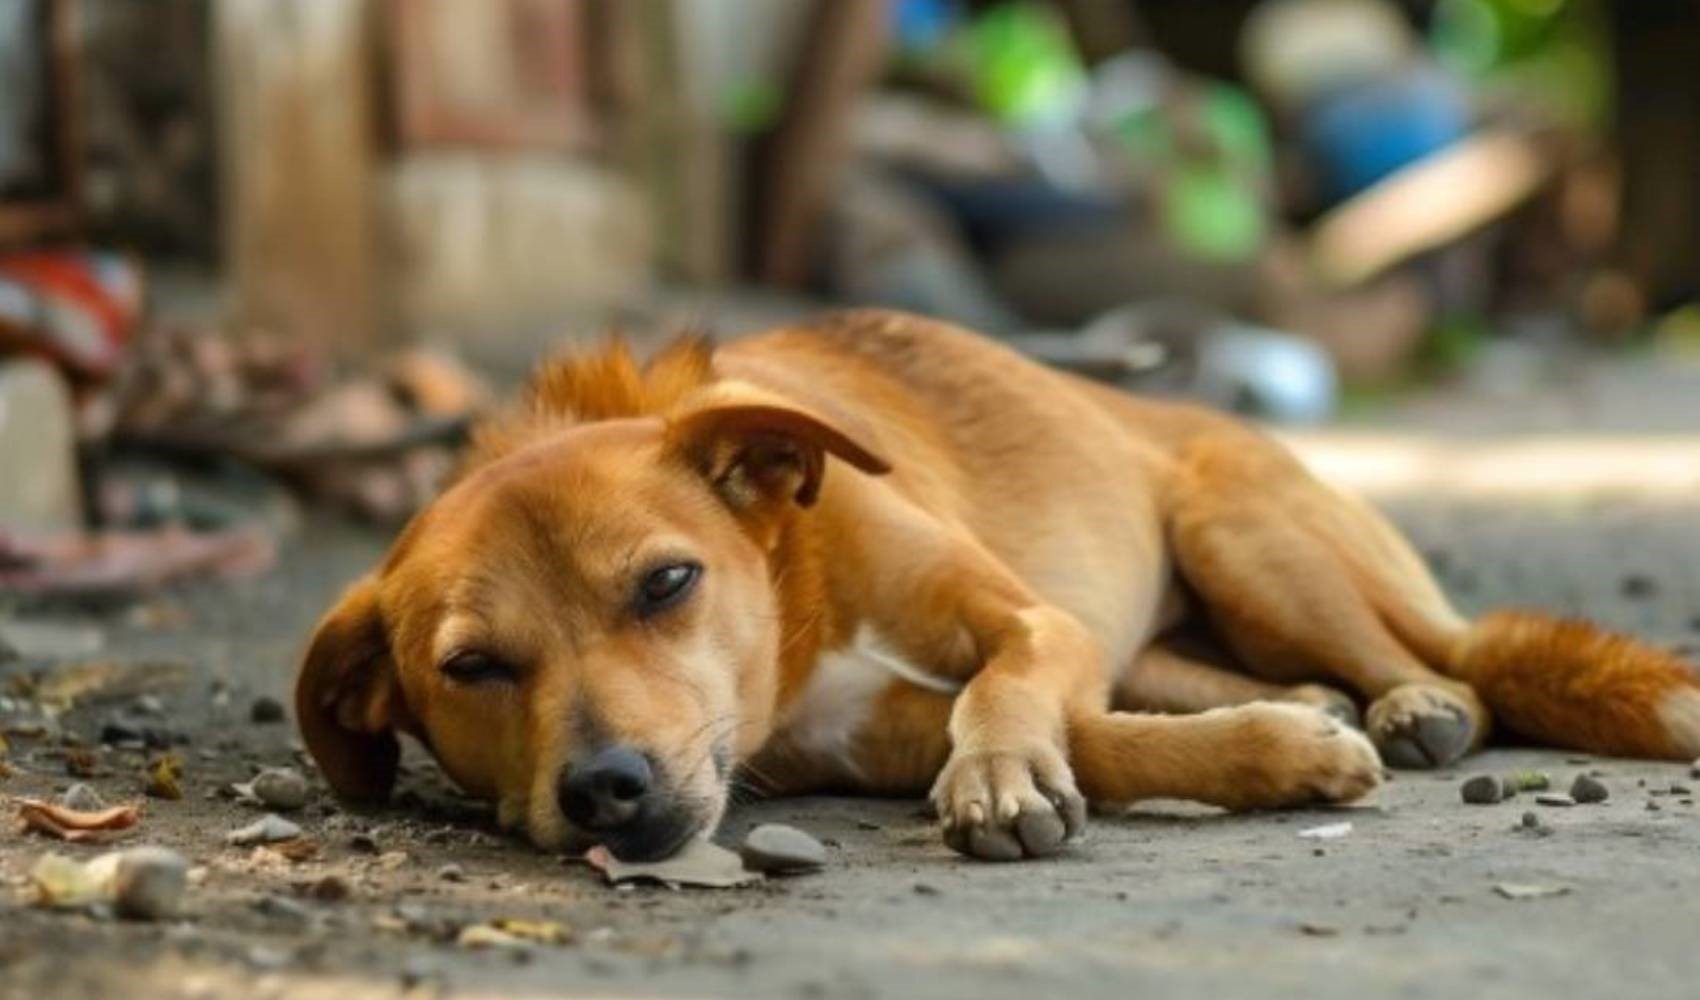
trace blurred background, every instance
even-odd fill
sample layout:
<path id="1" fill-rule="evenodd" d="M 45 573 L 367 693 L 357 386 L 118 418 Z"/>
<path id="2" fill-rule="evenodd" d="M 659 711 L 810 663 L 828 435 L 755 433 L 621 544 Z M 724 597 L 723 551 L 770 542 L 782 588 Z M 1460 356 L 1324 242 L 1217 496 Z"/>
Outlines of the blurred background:
<path id="1" fill-rule="evenodd" d="M 692 326 L 725 336 L 840 305 L 889 305 L 958 320 L 1047 360 L 1141 391 L 1199 398 L 1276 424 L 1474 430 L 1684 432 L 1698 425 L 1700 307 L 1700 8 L 1686 0 L 1000 0 L 0 0 L 0 589 L 85 592 L 265 564 L 306 504 L 394 524 L 429 495 L 467 423 L 554 343 L 617 328 L 642 341 Z M 1433 464 L 1434 440 L 1335 440 L 1315 430 L 1313 455 L 1378 482 Z M 1528 466 L 1598 479 L 1688 483 L 1687 473 L 1618 444 Z M 1445 478 L 1495 484 L 1509 466 L 1497 452 Z"/>

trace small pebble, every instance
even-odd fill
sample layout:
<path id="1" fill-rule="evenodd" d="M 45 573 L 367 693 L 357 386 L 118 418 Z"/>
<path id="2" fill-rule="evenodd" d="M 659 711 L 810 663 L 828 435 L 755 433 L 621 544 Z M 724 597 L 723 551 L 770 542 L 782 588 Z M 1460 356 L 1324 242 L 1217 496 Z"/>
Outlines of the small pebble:
<path id="1" fill-rule="evenodd" d="M 1605 802 L 1609 797 L 1609 790 L 1605 784 L 1596 778 L 1585 774 L 1576 776 L 1570 790 L 1570 796 L 1576 803 L 1585 804 L 1592 804 Z"/>
<path id="2" fill-rule="evenodd" d="M 1467 780 L 1462 784 L 1460 791 L 1463 802 L 1468 804 L 1485 805 L 1497 804 L 1506 798 L 1506 787 L 1497 777 L 1490 775 L 1478 775 Z"/>
<path id="3" fill-rule="evenodd" d="M 1656 595 L 1659 590 L 1658 580 L 1644 574 L 1631 574 L 1626 576 L 1621 580 L 1620 589 L 1622 594 L 1626 597 L 1634 599 L 1648 598 Z"/>
<path id="4" fill-rule="evenodd" d="M 1662 810 L 1662 807 L 1657 802 L 1649 800 L 1645 804 L 1646 811 L 1653 812 L 1658 812 Z"/>
<path id="5" fill-rule="evenodd" d="M 84 812 L 95 812 L 106 808 L 106 803 L 92 787 L 85 783 L 78 782 L 71 785 L 59 797 L 59 804 L 69 809 Z"/>
<path id="6" fill-rule="evenodd" d="M 1672 783 L 1669 787 L 1669 793 L 1673 795 L 1690 795 L 1692 790 L 1688 787 L 1679 783 Z"/>
<path id="7" fill-rule="evenodd" d="M 1529 829 L 1537 829 L 1541 827 L 1541 822 L 1537 814 L 1532 811 L 1526 811 L 1522 814 L 1520 822 L 1523 827 Z"/>
<path id="8" fill-rule="evenodd" d="M 1541 805 L 1552 807 L 1571 807 L 1578 803 L 1570 794 L 1549 792 L 1536 795 L 1536 802 Z"/>
<path id="9" fill-rule="evenodd" d="M 268 814 L 249 825 L 227 833 L 225 841 L 236 846 L 246 846 L 271 843 L 293 839 L 302 835 L 302 827 L 275 814 Z"/>
<path id="10" fill-rule="evenodd" d="M 1700 759 L 1697 759 L 1691 763 L 1690 772 L 1690 776 L 1696 779 L 1700 779 Z"/>
<path id="11" fill-rule="evenodd" d="M 346 878 L 333 873 L 325 875 L 307 887 L 306 892 L 309 897 L 322 902 L 339 902 L 347 899 L 352 893 L 352 887 Z"/>
<path id="12" fill-rule="evenodd" d="M 259 696 L 252 702 L 249 715 L 252 722 L 262 724 L 270 724 L 282 722 L 286 716 L 284 705 L 277 699 L 269 696 Z"/>
<path id="13" fill-rule="evenodd" d="M 466 880 L 466 872 L 462 865 L 455 863 L 450 863 L 442 866 L 437 870 L 437 877 L 444 881 L 460 883 Z"/>
<path id="14" fill-rule="evenodd" d="M 114 878 L 114 909 L 121 916 L 142 920 L 168 919 L 180 913 L 188 882 L 188 863 L 182 855 L 165 848 L 146 846 L 123 850 L 117 862 Z"/>
<path id="15" fill-rule="evenodd" d="M 826 864 L 826 850 L 818 840 L 797 828 L 782 824 L 763 824 L 754 828 L 747 834 L 739 848 L 739 853 L 747 869 L 767 873 L 787 873 L 808 871 L 820 868 Z"/>
<path id="16" fill-rule="evenodd" d="M 309 787 L 305 778 L 293 768 L 267 768 L 256 776 L 247 786 L 255 798 L 267 806 L 287 811 L 301 808 L 308 801 Z"/>

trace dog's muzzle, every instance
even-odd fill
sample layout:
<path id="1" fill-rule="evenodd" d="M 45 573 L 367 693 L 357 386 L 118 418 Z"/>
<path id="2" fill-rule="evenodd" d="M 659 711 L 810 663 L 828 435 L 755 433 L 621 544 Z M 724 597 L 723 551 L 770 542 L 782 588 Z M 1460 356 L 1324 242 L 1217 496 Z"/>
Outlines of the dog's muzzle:
<path id="1" fill-rule="evenodd" d="M 695 831 L 697 820 L 665 783 L 648 757 L 630 746 L 618 745 L 600 749 L 563 773 L 558 785 L 558 798 L 563 815 L 576 828 L 603 844 L 617 857 L 626 861 L 649 861 L 669 856 Z"/>

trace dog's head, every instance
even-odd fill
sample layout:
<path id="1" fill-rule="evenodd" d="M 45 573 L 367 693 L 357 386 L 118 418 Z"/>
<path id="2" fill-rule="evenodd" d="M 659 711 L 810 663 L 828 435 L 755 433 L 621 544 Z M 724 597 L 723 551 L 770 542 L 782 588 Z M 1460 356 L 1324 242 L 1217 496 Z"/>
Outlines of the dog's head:
<path id="1" fill-rule="evenodd" d="M 396 779 L 399 730 L 419 738 L 461 787 L 497 802 L 499 817 L 547 850 L 602 842 L 623 859 L 660 858 L 717 823 L 725 807 L 731 767 L 767 737 L 773 712 L 783 628 L 772 562 L 790 521 L 818 497 L 829 454 L 872 474 L 887 467 L 832 419 L 759 390 L 715 382 L 671 412 L 566 423 L 473 468 L 412 521 L 379 569 L 353 586 L 317 627 L 299 677 L 295 703 L 306 744 L 333 787 L 348 799 L 382 799 Z"/>

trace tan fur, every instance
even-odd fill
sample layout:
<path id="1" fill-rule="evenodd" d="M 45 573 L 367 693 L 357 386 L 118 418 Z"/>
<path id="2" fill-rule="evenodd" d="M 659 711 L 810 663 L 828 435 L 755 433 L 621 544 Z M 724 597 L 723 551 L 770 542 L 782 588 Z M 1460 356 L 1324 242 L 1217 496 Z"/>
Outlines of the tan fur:
<path id="1" fill-rule="evenodd" d="M 545 364 L 512 412 L 481 429 L 456 481 L 407 528 L 381 567 L 325 618 L 297 685 L 303 735 L 334 787 L 353 796 L 383 795 L 394 777 L 394 730 L 424 739 L 456 782 L 497 802 L 500 817 L 551 849 L 579 842 L 556 801 L 559 780 L 598 746 L 629 743 L 657 762 L 681 835 L 711 831 L 727 801 L 729 761 L 767 791 L 930 792 L 952 847 L 980 857 L 1005 859 L 1052 852 L 1084 823 L 1084 797 L 1110 803 L 1173 795 L 1241 809 L 1354 799 L 1376 786 L 1377 750 L 1323 711 L 1351 711 L 1339 689 L 1366 700 L 1368 736 L 1397 763 L 1434 767 L 1482 744 L 1498 710 L 1512 729 L 1567 744 L 1655 755 L 1688 753 L 1700 728 L 1700 694 L 1669 660 L 1599 634 L 1491 618 L 1471 633 L 1410 548 L 1376 511 L 1319 484 L 1277 444 L 1218 413 L 1138 400 L 1042 368 L 964 331 L 909 315 L 859 312 L 719 347 L 688 339 L 642 365 L 617 343 Z M 645 566 L 683 558 L 702 565 L 701 583 L 679 607 L 639 620 L 629 597 Z M 447 668 L 469 649 L 505 663 L 499 684 L 455 680 Z M 1160 717 L 1111 708 L 1200 712 Z"/>

